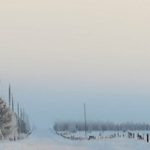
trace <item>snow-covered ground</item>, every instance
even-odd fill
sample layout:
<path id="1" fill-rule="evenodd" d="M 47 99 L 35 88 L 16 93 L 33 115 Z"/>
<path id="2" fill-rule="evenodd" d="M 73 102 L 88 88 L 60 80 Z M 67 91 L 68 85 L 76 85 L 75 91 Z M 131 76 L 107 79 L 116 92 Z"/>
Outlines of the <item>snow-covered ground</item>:
<path id="1" fill-rule="evenodd" d="M 144 149 L 145 150 L 149 150 L 150 148 L 150 143 L 146 143 L 146 141 L 137 140 L 133 139 L 123 138 L 105 139 L 101 140 L 94 140 L 86 141 L 88 140 L 78 141 L 74 141 L 68 140 L 56 135 L 52 132 L 50 130 L 44 131 L 35 131 L 29 138 L 22 140 L 14 142 L 10 142 L 6 141 L 0 142 L 0 150 L 140 150 Z"/>

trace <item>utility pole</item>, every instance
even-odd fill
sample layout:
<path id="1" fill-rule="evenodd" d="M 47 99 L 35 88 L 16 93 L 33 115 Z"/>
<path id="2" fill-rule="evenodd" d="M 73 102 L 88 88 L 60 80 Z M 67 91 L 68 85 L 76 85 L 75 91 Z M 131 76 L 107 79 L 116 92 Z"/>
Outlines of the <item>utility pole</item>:
<path id="1" fill-rule="evenodd" d="M 84 102 L 84 124 L 85 132 L 85 136 L 86 138 L 87 127 L 86 114 L 86 104 Z"/>
<path id="2" fill-rule="evenodd" d="M 18 118 L 20 118 L 20 107 L 18 102 L 17 106 L 17 110 Z"/>
<path id="3" fill-rule="evenodd" d="M 12 95 L 12 110 L 14 113 L 14 100 Z"/>
<path id="4" fill-rule="evenodd" d="M 9 96 L 9 108 L 11 105 L 11 85 L 9 83 L 9 94 L 8 92 Z"/>
<path id="5" fill-rule="evenodd" d="M 1 95 L 3 95 L 2 92 L 2 83 L 0 79 L 0 98 L 4 97 Z"/>
<path id="6" fill-rule="evenodd" d="M 18 102 L 17 106 L 17 110 L 18 118 L 18 133 L 19 135 L 21 131 L 20 126 L 20 106 Z"/>

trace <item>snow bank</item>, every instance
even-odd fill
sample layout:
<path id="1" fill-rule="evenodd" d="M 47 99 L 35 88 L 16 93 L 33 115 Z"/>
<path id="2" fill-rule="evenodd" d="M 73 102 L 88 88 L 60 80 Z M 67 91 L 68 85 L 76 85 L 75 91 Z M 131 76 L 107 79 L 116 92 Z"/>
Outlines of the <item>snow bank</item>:
<path id="1" fill-rule="evenodd" d="M 81 141 L 73 141 L 64 139 L 58 136 L 53 133 L 51 133 L 48 131 L 43 131 L 41 132 L 36 132 L 30 137 L 24 140 L 13 142 L 4 142 L 0 143 L 0 150 L 139 150 L 143 149 L 145 150 L 149 150 L 150 146 L 150 143 L 147 143 L 144 141 L 130 139 L 124 138 L 126 139 L 121 138 L 109 139 L 101 140 Z"/>

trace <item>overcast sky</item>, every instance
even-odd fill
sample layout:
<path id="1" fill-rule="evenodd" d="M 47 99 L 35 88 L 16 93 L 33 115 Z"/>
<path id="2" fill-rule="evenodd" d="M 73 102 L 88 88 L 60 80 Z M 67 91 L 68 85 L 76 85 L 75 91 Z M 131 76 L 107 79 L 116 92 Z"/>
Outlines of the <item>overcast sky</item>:
<path id="1" fill-rule="evenodd" d="M 4 99 L 8 99 L 7 92 L 7 87 L 10 81 L 15 100 L 20 102 L 24 107 L 28 113 L 32 123 L 40 127 L 48 127 L 58 120 L 83 120 L 83 103 L 87 103 L 87 120 L 102 121 L 111 121 L 120 122 L 125 121 L 146 122 L 150 122 L 149 114 L 150 114 L 150 46 L 150 0 L 41 0 L 6 0 L 0 3 L 0 93 Z"/>

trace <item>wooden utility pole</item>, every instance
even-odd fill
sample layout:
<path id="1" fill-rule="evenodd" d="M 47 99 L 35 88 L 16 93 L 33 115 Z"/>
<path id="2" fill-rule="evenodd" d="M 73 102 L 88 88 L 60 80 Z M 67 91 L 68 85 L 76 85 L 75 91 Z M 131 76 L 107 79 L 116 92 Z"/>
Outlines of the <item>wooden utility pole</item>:
<path id="1" fill-rule="evenodd" d="M 12 95 L 12 111 L 14 111 L 14 100 Z"/>
<path id="2" fill-rule="evenodd" d="M 19 135 L 21 131 L 20 124 L 20 106 L 18 102 L 17 106 L 17 110 L 18 118 L 18 133 Z"/>
<path id="3" fill-rule="evenodd" d="M 9 83 L 9 92 L 8 90 L 9 94 L 8 92 L 9 96 L 9 107 L 11 107 L 11 85 Z"/>
<path id="4" fill-rule="evenodd" d="M 17 110 L 18 118 L 20 118 L 20 107 L 18 102 L 17 106 Z"/>
<path id="5" fill-rule="evenodd" d="M 86 136 L 87 132 L 86 134 L 87 130 L 87 126 L 86 115 L 86 104 L 84 104 L 84 122 L 85 134 L 85 138 Z"/>

